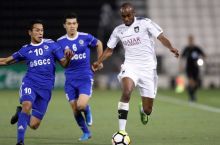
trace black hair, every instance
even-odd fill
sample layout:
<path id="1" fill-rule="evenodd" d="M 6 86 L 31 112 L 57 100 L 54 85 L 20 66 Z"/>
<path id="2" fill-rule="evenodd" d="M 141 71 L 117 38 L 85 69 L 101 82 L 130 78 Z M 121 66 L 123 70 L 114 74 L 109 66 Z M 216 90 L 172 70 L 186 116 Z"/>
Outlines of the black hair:
<path id="1" fill-rule="evenodd" d="M 134 7 L 131 3 L 127 2 L 125 3 L 123 3 L 120 8 L 128 8 L 129 7 L 134 10 Z"/>
<path id="2" fill-rule="evenodd" d="M 32 30 L 33 29 L 33 25 L 36 24 L 42 24 L 43 26 L 43 21 L 39 19 L 33 19 L 35 20 L 31 20 L 29 23 L 28 27 L 27 28 L 28 30 Z"/>
<path id="3" fill-rule="evenodd" d="M 73 18 L 77 19 L 78 18 L 76 13 L 72 12 L 67 14 L 64 16 L 63 24 L 64 23 L 65 25 L 66 19 L 75 19 Z"/>

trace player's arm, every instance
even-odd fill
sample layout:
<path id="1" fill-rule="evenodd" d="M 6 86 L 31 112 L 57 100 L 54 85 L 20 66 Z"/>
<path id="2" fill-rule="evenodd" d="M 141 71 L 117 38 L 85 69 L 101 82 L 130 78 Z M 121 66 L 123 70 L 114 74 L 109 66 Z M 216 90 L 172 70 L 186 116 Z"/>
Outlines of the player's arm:
<path id="1" fill-rule="evenodd" d="M 175 57 L 179 58 L 177 57 L 179 57 L 179 53 L 178 49 L 174 48 L 168 39 L 169 38 L 166 38 L 163 34 L 162 32 L 157 38 L 162 44 L 166 47 L 173 53 L 174 53 Z"/>
<path id="2" fill-rule="evenodd" d="M 113 51 L 113 49 L 112 49 L 108 47 L 107 47 L 103 53 L 96 62 L 93 63 L 92 67 L 93 71 L 97 71 L 99 68 L 101 63 L 112 55 Z"/>
<path id="3" fill-rule="evenodd" d="M 96 45 L 97 55 L 97 60 L 100 58 L 103 53 L 103 45 L 101 41 L 99 40 L 98 40 Z M 103 64 L 101 62 L 98 69 L 99 70 L 103 68 Z"/>
<path id="4" fill-rule="evenodd" d="M 9 65 L 14 63 L 17 61 L 11 56 L 4 58 L 0 58 L 0 64 L 1 66 L 5 65 Z"/>
<path id="5" fill-rule="evenodd" d="M 65 49 L 64 54 L 65 57 L 60 60 L 60 65 L 65 68 L 68 67 L 69 63 L 70 63 L 71 59 L 72 58 L 74 54 L 73 51 L 72 51 L 69 49 Z"/>

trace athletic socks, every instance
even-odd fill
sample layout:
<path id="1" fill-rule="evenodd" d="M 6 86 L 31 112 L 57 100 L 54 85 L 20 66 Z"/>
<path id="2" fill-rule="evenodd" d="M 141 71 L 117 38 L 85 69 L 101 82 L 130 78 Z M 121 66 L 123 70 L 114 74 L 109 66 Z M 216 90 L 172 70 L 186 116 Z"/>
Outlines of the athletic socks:
<path id="1" fill-rule="evenodd" d="M 85 122 L 85 121 L 84 117 L 83 117 L 81 112 L 79 112 L 74 115 L 76 121 L 78 125 L 81 129 L 83 132 L 84 133 L 89 133 L 90 132 Z"/>
<path id="2" fill-rule="evenodd" d="M 118 105 L 118 112 L 119 126 L 119 130 L 121 131 L 125 131 L 127 121 L 127 117 L 129 108 L 129 103 L 127 103 L 119 102 Z"/>
<path id="3" fill-rule="evenodd" d="M 23 112 L 22 111 L 19 115 L 19 117 L 17 125 L 17 142 L 22 142 L 20 141 L 24 142 L 24 138 L 27 126 L 28 125 L 30 124 L 30 117 L 31 117 L 30 115 Z"/>

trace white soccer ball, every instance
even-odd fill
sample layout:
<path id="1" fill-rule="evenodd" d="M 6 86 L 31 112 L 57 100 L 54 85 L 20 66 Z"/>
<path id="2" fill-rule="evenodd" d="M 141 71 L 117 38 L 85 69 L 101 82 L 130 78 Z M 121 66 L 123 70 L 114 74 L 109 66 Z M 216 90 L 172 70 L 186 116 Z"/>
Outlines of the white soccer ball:
<path id="1" fill-rule="evenodd" d="M 129 136 L 128 135 L 125 131 L 119 131 L 115 133 L 114 133 L 112 137 L 112 145 L 130 145 L 131 141 Z"/>

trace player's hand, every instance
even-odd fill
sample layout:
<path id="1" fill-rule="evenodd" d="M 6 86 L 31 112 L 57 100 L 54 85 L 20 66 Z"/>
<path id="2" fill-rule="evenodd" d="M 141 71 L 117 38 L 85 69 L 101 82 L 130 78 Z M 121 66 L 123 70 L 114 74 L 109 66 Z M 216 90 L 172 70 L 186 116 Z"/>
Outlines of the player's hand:
<path id="1" fill-rule="evenodd" d="M 69 49 L 65 49 L 64 54 L 66 58 L 71 59 L 74 55 L 73 51 Z"/>
<path id="2" fill-rule="evenodd" d="M 178 49 L 174 48 L 170 49 L 170 50 L 173 54 L 174 52 L 175 57 L 178 58 L 179 57 L 179 53 Z"/>
<path id="3" fill-rule="evenodd" d="M 103 68 L 103 64 L 102 63 L 94 62 L 92 65 L 92 69 L 94 72 L 99 70 Z"/>

